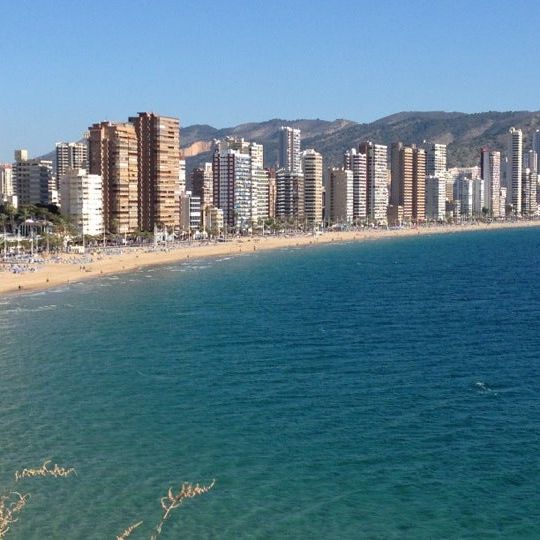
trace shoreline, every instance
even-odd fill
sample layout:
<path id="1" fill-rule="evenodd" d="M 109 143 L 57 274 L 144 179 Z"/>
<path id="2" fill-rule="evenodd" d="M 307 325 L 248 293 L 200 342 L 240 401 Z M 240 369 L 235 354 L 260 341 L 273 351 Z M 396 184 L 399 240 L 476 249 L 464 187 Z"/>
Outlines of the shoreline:
<path id="1" fill-rule="evenodd" d="M 427 226 L 416 228 L 382 230 L 372 229 L 352 231 L 326 232 L 320 235 L 306 235 L 255 237 L 245 237 L 222 243 L 202 244 L 195 244 L 154 251 L 147 248 L 127 248 L 120 254 L 113 255 L 96 253 L 93 257 L 93 262 L 84 264 L 69 262 L 45 263 L 35 272 L 14 273 L 0 272 L 0 297 L 18 293 L 23 294 L 114 274 L 125 273 L 145 267 L 157 266 L 194 259 L 251 253 L 289 247 L 302 247 L 354 241 L 359 242 L 370 241 L 386 238 L 415 237 L 423 235 L 445 234 L 518 228 L 540 227 L 540 221 L 518 222 L 465 225 Z"/>

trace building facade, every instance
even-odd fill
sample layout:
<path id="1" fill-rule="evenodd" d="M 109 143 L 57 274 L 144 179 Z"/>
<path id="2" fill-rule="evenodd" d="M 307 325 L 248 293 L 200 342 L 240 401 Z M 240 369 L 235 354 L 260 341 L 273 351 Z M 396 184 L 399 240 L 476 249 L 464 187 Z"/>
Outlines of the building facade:
<path id="1" fill-rule="evenodd" d="M 429 220 L 444 221 L 446 216 L 446 177 L 441 178 L 434 176 L 426 176 L 426 183 L 425 195 L 426 201 L 426 218 Z"/>
<path id="2" fill-rule="evenodd" d="M 358 152 L 355 148 L 352 148 L 345 152 L 343 164 L 345 169 L 353 171 L 353 223 L 362 223 L 366 221 L 367 217 L 367 159 L 366 155 Z"/>
<path id="3" fill-rule="evenodd" d="M 17 150 L 15 153 L 15 162 L 12 168 L 12 182 L 15 194 L 19 205 L 43 205 L 58 204 L 58 187 L 53 172 L 53 164 L 51 160 L 33 159 L 29 159 L 27 150 Z"/>
<path id="4" fill-rule="evenodd" d="M 59 183 L 62 177 L 68 169 L 79 169 L 88 167 L 88 145 L 87 140 L 83 142 L 62 142 L 56 143 L 56 147 L 55 151 L 56 157 L 56 173 Z"/>
<path id="5" fill-rule="evenodd" d="M 279 168 L 291 172 L 301 172 L 301 130 L 282 125 L 279 132 Z"/>
<path id="6" fill-rule="evenodd" d="M 213 178 L 212 163 L 207 162 L 201 167 L 193 169 L 191 176 L 191 190 L 194 196 L 200 197 L 202 209 L 203 207 L 213 204 Z"/>
<path id="7" fill-rule="evenodd" d="M 304 175 L 300 172 L 295 172 L 284 169 L 280 169 L 276 171 L 276 217 L 281 220 L 288 221 L 297 225 L 303 224 L 305 220 L 304 212 L 305 204 L 305 197 Z"/>
<path id="8" fill-rule="evenodd" d="M 430 145 L 426 149 L 426 174 L 432 176 L 438 176 L 440 179 L 446 173 L 447 167 L 447 145 L 435 143 Z"/>
<path id="9" fill-rule="evenodd" d="M 101 176 L 87 173 L 86 169 L 71 169 L 69 168 L 64 170 L 60 180 L 60 187 L 61 209 L 62 213 L 69 216 L 80 234 L 93 236 L 102 235 L 104 231 L 103 198 L 104 191 Z"/>
<path id="10" fill-rule="evenodd" d="M 125 234 L 137 231 L 139 227 L 138 210 L 139 205 L 138 192 L 138 145 L 135 127 L 130 123 L 119 123 L 103 122 L 90 126 L 89 131 L 89 173 L 101 176 L 103 184 L 103 202 L 104 224 L 106 232 Z"/>
<path id="11" fill-rule="evenodd" d="M 302 151 L 302 166 L 304 177 L 304 218 L 306 223 L 317 226 L 321 225 L 323 220 L 322 207 L 323 173 L 323 159 L 321 154 L 312 149 Z"/>
<path id="12" fill-rule="evenodd" d="M 489 215 L 496 218 L 500 216 L 500 201 L 501 175 L 501 156 L 499 151 L 491 151 L 488 146 L 481 148 L 480 167 L 480 176 L 484 181 L 485 201 L 484 203 Z"/>
<path id="13" fill-rule="evenodd" d="M 329 222 L 332 224 L 352 224 L 353 220 L 353 171 L 342 168 L 333 168 L 329 170 Z"/>
<path id="14" fill-rule="evenodd" d="M 180 163 L 180 133 L 179 120 L 176 118 L 157 115 L 153 113 L 141 112 L 138 116 L 129 118 L 129 122 L 134 125 L 137 138 L 138 176 L 138 197 L 139 201 L 138 218 L 138 228 L 142 231 L 153 231 L 155 227 L 164 227 L 173 229 L 179 226 L 179 199 L 181 190 Z M 185 166 L 184 168 L 184 186 L 185 184 Z"/>
<path id="15" fill-rule="evenodd" d="M 387 152 L 387 146 L 376 144 L 369 141 L 359 144 L 359 153 L 366 155 L 367 183 L 367 219 L 373 223 L 380 224 L 386 223 L 387 217 L 388 195 L 388 175 Z"/>
<path id="16" fill-rule="evenodd" d="M 522 178 L 523 172 L 522 168 L 523 150 L 523 136 L 521 130 L 513 127 L 509 129 L 508 140 L 508 144 L 507 155 L 508 161 L 506 178 L 507 196 L 507 203 L 512 204 L 512 211 L 514 215 L 521 215 L 522 211 L 521 205 L 522 197 Z"/>

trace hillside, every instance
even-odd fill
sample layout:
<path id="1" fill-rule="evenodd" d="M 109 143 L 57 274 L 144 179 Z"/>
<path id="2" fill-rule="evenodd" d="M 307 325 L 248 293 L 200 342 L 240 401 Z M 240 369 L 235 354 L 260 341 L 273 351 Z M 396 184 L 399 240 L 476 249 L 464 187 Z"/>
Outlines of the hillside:
<path id="1" fill-rule="evenodd" d="M 400 112 L 369 123 L 360 123 L 343 119 L 331 121 L 302 119 L 294 120 L 274 119 L 257 123 L 248 123 L 228 128 L 218 129 L 208 125 L 194 125 L 181 128 L 181 144 L 186 156 L 186 169 L 188 173 L 195 167 L 206 161 L 211 161 L 212 154 L 211 149 L 213 140 L 230 136 L 243 137 L 247 140 L 262 143 L 265 148 L 265 166 L 274 166 L 277 161 L 279 128 L 284 125 L 302 129 L 302 148 L 314 148 L 323 154 L 325 167 L 341 165 L 343 151 L 366 139 L 389 145 L 393 142 L 401 141 L 407 144 L 421 144 L 425 141 L 448 144 L 448 167 L 477 165 L 480 146 L 486 145 L 504 151 L 508 129 L 512 126 L 523 129 L 524 135 L 524 149 L 530 148 L 532 133 L 540 127 L 540 111 L 533 112 L 525 111 L 489 112 L 469 114 L 457 112 L 432 111 L 428 112 Z M 54 160 L 54 151 L 42 157 Z"/>
<path id="2" fill-rule="evenodd" d="M 486 144 L 496 149 L 504 150 L 506 146 L 506 134 L 511 125 L 523 129 L 526 149 L 530 144 L 529 138 L 536 129 L 540 129 L 540 112 L 519 111 L 471 113 L 433 111 L 429 112 L 402 112 L 385 117 L 370 123 L 358 123 L 348 120 L 325 121 L 321 120 L 297 120 L 291 121 L 275 119 L 264 122 L 244 124 L 232 128 L 216 129 L 209 126 L 190 126 L 183 128 L 181 133 L 182 147 L 188 147 L 196 142 L 209 142 L 213 139 L 233 135 L 264 144 L 265 148 L 265 163 L 268 167 L 277 161 L 278 135 L 280 126 L 287 125 L 302 129 L 302 148 L 314 148 L 323 154 L 325 166 L 340 165 L 343 151 L 363 140 L 369 140 L 388 145 L 396 141 L 420 144 L 424 141 L 448 144 L 448 167 L 477 165 L 479 148 Z M 211 152 L 207 151 L 187 158 L 187 170 L 211 158 Z"/>

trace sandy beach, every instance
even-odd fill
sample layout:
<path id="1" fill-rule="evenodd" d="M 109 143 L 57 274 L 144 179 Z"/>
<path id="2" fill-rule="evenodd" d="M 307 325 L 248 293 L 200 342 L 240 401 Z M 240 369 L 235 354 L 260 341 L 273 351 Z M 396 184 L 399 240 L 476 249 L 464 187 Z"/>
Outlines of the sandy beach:
<path id="1" fill-rule="evenodd" d="M 248 237 L 220 243 L 197 243 L 153 251 L 148 248 L 124 248 L 121 254 L 110 255 L 97 252 L 91 255 L 92 263 L 73 262 L 79 255 L 67 256 L 64 262 L 46 262 L 38 266 L 37 271 L 20 273 L 0 272 L 0 296 L 12 293 L 23 293 L 77 282 L 106 275 L 127 272 L 148 266 L 166 264 L 200 258 L 261 251 L 287 247 L 310 246 L 334 242 L 365 241 L 372 241 L 385 238 L 454 233 L 462 232 L 540 226 L 540 221 L 522 222 L 441 226 L 427 226 L 416 228 L 394 229 L 369 229 L 357 231 L 337 232 L 326 232 L 318 236 L 311 235 Z"/>

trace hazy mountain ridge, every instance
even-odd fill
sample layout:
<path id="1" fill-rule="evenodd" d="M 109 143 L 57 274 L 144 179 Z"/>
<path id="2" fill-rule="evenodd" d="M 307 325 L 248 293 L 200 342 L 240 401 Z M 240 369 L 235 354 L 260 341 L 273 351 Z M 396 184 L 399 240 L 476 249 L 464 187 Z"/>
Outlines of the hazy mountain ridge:
<path id="1" fill-rule="evenodd" d="M 485 144 L 502 151 L 506 150 L 506 134 L 511 126 L 524 130 L 524 150 L 530 147 L 530 138 L 535 130 L 540 128 L 540 111 L 518 111 L 471 113 L 432 111 L 425 112 L 405 111 L 387 116 L 370 123 L 359 123 L 343 119 L 332 121 L 300 119 L 292 121 L 274 119 L 258 123 L 249 123 L 230 128 L 216 129 L 205 125 L 207 137 L 196 138 L 204 132 L 199 125 L 183 128 L 181 135 L 182 147 L 188 146 L 198 140 L 207 140 L 233 135 L 265 144 L 265 165 L 274 165 L 277 159 L 278 135 L 280 126 L 285 125 L 300 128 L 302 132 L 302 148 L 315 148 L 323 154 L 325 166 L 340 165 L 344 151 L 365 139 L 388 145 L 397 141 L 420 144 L 424 141 L 448 144 L 448 166 L 472 166 L 478 163 L 479 149 Z M 187 171 L 200 163 L 211 159 L 211 151 L 187 159 Z"/>

